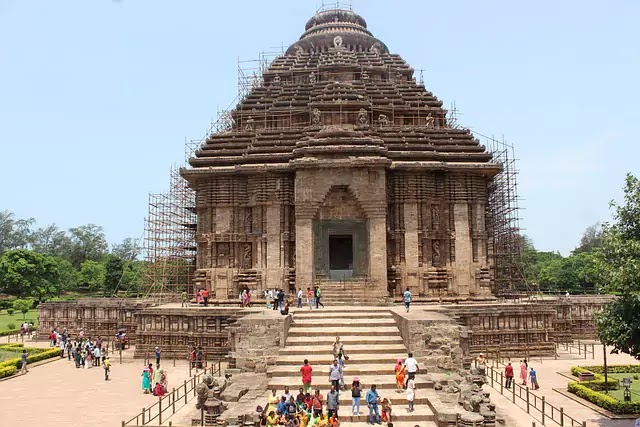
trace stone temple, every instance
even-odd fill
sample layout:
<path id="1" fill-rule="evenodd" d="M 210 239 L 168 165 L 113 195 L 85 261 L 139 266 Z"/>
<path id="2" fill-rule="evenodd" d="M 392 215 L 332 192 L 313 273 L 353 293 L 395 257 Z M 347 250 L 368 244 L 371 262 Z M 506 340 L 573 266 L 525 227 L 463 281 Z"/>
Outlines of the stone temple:
<path id="1" fill-rule="evenodd" d="M 196 287 L 212 289 L 216 299 L 236 298 L 243 284 L 256 291 L 280 286 L 287 290 L 317 285 L 330 289 L 337 281 L 349 287 L 354 297 L 370 302 L 379 301 L 408 287 L 416 294 L 481 298 L 491 295 L 494 281 L 493 218 L 488 205 L 491 180 L 503 167 L 469 130 L 450 125 L 441 101 L 416 80 L 414 69 L 370 32 L 364 19 L 352 11 L 333 9 L 319 12 L 306 23 L 303 36 L 270 64 L 259 81 L 231 112 L 233 123 L 230 129 L 211 135 L 180 172 L 196 194 L 197 230 Z"/>

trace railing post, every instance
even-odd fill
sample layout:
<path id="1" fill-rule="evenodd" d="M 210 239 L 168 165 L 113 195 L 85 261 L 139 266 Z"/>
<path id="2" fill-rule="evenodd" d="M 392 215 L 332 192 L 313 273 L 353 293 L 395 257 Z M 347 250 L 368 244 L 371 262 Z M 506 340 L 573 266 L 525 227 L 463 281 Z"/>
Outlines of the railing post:
<path id="1" fill-rule="evenodd" d="M 542 411 L 541 409 L 542 417 L 542 424 L 544 427 L 545 423 L 545 396 L 542 396 Z"/>
<path id="2" fill-rule="evenodd" d="M 588 345 L 584 344 L 583 355 L 584 355 L 584 359 L 588 358 L 587 357 L 586 350 L 587 346 Z"/>
<path id="3" fill-rule="evenodd" d="M 529 388 L 526 388 L 526 408 L 528 415 L 530 412 L 530 407 L 529 409 L 530 401 L 530 395 Z"/>
<path id="4" fill-rule="evenodd" d="M 515 391 L 517 384 L 516 386 L 515 380 L 512 384 L 512 403 L 514 403 L 515 405 L 516 400 Z"/>
<path id="5" fill-rule="evenodd" d="M 564 426 L 564 411 L 562 407 L 560 407 L 560 425 L 561 427 Z"/>
<path id="6" fill-rule="evenodd" d="M 595 356 L 594 343 L 591 344 L 592 352 L 592 359 L 595 359 Z"/>
<path id="7" fill-rule="evenodd" d="M 158 413 L 159 421 L 159 425 L 163 424 L 162 423 L 162 398 L 163 397 L 159 396 L 158 406 L 159 410 Z"/>
<path id="8" fill-rule="evenodd" d="M 490 371 L 491 375 L 490 374 L 491 380 L 491 387 L 494 388 L 494 372 L 492 367 L 490 367 Z"/>
<path id="9" fill-rule="evenodd" d="M 587 423 L 586 425 L 586 421 L 583 421 L 582 426 L 582 427 L 586 427 Z"/>
<path id="10" fill-rule="evenodd" d="M 176 401 L 175 394 L 176 390 L 174 387 L 172 390 L 172 411 L 174 415 L 175 413 L 175 399 Z"/>
<path id="11" fill-rule="evenodd" d="M 504 376 L 502 372 L 500 372 L 500 392 L 502 396 L 503 392 Z"/>
<path id="12" fill-rule="evenodd" d="M 184 384 L 184 396 L 185 404 L 187 404 L 187 395 L 188 397 L 187 388 L 187 382 L 185 379 Z"/>
<path id="13" fill-rule="evenodd" d="M 144 426 L 146 424 L 145 419 L 145 409 L 143 406 L 142 411 L 142 425 Z"/>
<path id="14" fill-rule="evenodd" d="M 125 421 L 122 421 L 121 426 L 121 427 L 125 427 Z"/>

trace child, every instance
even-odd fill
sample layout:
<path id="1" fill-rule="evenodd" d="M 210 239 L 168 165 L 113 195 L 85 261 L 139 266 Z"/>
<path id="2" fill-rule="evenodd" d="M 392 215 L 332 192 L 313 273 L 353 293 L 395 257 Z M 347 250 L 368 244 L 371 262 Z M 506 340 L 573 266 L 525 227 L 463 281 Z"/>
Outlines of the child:
<path id="1" fill-rule="evenodd" d="M 382 402 L 381 403 L 382 413 L 381 417 L 384 422 L 391 423 L 391 417 L 392 407 L 391 403 L 387 398 L 383 398 Z"/>
<path id="2" fill-rule="evenodd" d="M 340 425 L 338 418 L 334 412 L 331 417 L 329 419 L 329 427 L 339 427 Z"/>
<path id="3" fill-rule="evenodd" d="M 153 394 L 154 396 L 158 396 L 160 397 L 164 396 L 164 389 L 160 383 L 158 382 L 156 382 Z"/>
<path id="4" fill-rule="evenodd" d="M 415 383 L 413 379 L 409 379 L 407 383 L 406 395 L 408 403 L 408 412 L 413 412 L 414 410 L 415 388 Z"/>

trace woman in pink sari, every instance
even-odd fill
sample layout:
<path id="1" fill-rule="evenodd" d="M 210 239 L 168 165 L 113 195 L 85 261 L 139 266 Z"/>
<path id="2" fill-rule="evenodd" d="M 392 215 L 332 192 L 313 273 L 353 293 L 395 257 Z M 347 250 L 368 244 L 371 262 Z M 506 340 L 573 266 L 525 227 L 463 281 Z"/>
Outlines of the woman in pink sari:
<path id="1" fill-rule="evenodd" d="M 521 359 L 520 364 L 520 377 L 522 381 L 522 385 L 527 385 L 526 378 L 527 380 L 527 368 L 524 362 Z"/>

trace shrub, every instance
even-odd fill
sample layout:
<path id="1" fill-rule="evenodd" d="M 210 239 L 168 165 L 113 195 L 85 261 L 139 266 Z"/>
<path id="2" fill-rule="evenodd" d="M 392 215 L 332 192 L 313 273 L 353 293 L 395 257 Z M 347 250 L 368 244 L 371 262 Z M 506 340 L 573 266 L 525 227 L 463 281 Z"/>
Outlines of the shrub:
<path id="1" fill-rule="evenodd" d="M 33 349 L 30 348 L 26 350 L 30 355 L 28 356 L 27 361 L 29 364 L 54 357 L 59 356 L 61 350 L 57 349 Z M 16 357 L 18 358 L 13 358 L 0 363 L 0 369 L 12 366 L 19 370 L 22 366 L 21 357 Z M 19 349 L 21 354 L 22 349 Z"/>
<path id="2" fill-rule="evenodd" d="M 568 391 L 586 400 L 612 412 L 618 414 L 633 414 L 640 413 L 640 403 L 626 402 L 622 402 L 610 396 L 591 389 L 582 385 L 585 383 L 569 382 L 568 387 Z"/>
<path id="3" fill-rule="evenodd" d="M 632 365 L 607 365 L 607 373 L 636 373 L 640 374 L 640 364 L 634 364 Z M 593 366 L 576 366 L 571 368 L 572 375 L 578 375 L 574 373 L 574 368 L 576 368 L 590 371 L 594 373 L 600 374 L 604 374 L 604 367 L 601 365 L 597 365 Z"/>
<path id="4" fill-rule="evenodd" d="M 16 329 L 16 325 L 13 323 L 9 323 L 8 325 L 7 323 L 7 328 L 11 330 L 15 330 Z"/>
<path id="5" fill-rule="evenodd" d="M 3 378 L 8 377 L 15 374 L 17 372 L 17 368 L 14 366 L 8 366 L 10 367 L 0 368 L 0 379 Z"/>
<path id="6" fill-rule="evenodd" d="M 25 346 L 24 345 L 23 343 L 7 343 L 9 344 L 4 344 L 0 345 L 0 349 L 5 350 L 9 350 L 9 352 L 11 348 L 15 348 L 17 347 L 21 348 Z"/>
<path id="7" fill-rule="evenodd" d="M 15 330 L 10 330 L 2 331 L 0 332 L 0 336 L 14 335 L 19 333 L 21 331 L 18 329 L 13 329 Z"/>
<path id="8" fill-rule="evenodd" d="M 7 311 L 8 315 L 10 315 L 10 316 L 14 314 L 15 310 L 13 308 L 9 308 L 5 311 Z M 13 327 L 12 329 L 14 329 Z"/>
<path id="9" fill-rule="evenodd" d="M 605 390 L 605 380 L 604 376 L 589 369 L 589 367 L 583 367 L 573 366 L 571 370 L 572 375 L 577 377 L 582 372 L 592 372 L 594 375 L 594 380 L 589 381 L 585 381 L 578 383 L 584 386 L 597 391 Z M 619 381 L 614 378 L 608 378 L 606 389 L 611 390 L 617 390 L 619 387 Z"/>

